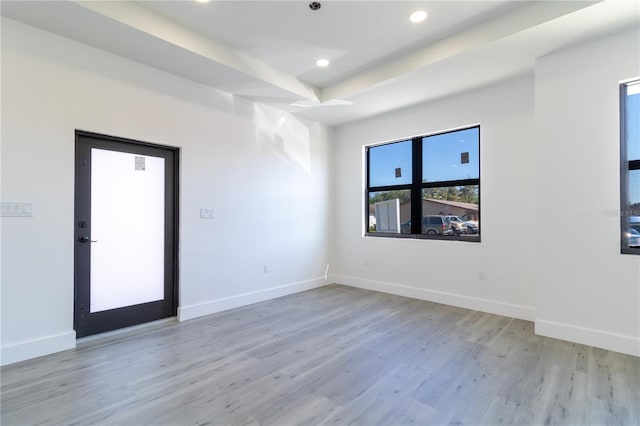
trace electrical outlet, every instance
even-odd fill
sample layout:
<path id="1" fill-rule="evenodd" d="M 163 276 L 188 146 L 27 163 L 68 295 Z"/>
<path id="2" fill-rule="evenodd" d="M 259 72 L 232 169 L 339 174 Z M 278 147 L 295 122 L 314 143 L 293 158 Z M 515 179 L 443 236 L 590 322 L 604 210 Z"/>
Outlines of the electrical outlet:
<path id="1" fill-rule="evenodd" d="M 264 266 L 263 264 L 263 269 L 264 273 L 269 273 L 270 270 L 269 265 L 265 264 Z"/>
<path id="2" fill-rule="evenodd" d="M 479 271 L 478 274 L 478 280 L 481 280 L 482 281 L 486 279 L 486 275 L 484 271 Z"/>
<path id="3" fill-rule="evenodd" d="M 369 262 L 368 258 L 366 257 L 364 258 L 363 259 L 363 264 L 364 266 L 368 266 Z"/>

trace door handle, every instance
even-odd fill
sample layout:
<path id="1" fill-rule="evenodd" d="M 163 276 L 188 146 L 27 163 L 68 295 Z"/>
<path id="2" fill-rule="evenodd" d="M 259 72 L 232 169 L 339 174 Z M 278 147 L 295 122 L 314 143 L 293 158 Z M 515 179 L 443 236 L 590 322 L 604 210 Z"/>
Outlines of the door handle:
<path id="1" fill-rule="evenodd" d="M 80 243 L 95 242 L 99 242 L 96 240 L 89 240 L 91 239 L 87 236 L 80 236 L 78 239 L 78 240 Z"/>

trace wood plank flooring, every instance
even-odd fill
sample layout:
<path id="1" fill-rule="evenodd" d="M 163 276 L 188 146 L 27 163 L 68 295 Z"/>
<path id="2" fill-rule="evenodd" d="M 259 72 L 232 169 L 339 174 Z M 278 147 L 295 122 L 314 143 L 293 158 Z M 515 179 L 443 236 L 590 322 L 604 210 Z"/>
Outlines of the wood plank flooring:
<path id="1" fill-rule="evenodd" d="M 75 349 L 1 368 L 1 425 L 281 425 L 640 425 L 640 358 L 534 335 L 531 322 L 337 285 L 333 285 L 181 323 L 173 322 L 82 343 Z"/>

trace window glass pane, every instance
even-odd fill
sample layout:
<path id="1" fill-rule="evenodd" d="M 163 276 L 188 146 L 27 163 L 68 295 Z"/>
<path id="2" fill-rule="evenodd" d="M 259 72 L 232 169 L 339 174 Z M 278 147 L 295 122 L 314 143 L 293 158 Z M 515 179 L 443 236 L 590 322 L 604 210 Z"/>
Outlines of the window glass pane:
<path id="1" fill-rule="evenodd" d="M 164 299 L 164 242 L 165 218 L 164 213 L 165 158 L 93 148 L 91 152 L 91 238 L 98 241 L 90 247 L 90 309 L 91 313 Z M 142 170 L 137 169 L 138 158 L 145 162 Z"/>
<path id="2" fill-rule="evenodd" d="M 410 223 L 408 226 L 411 216 L 411 190 L 395 190 L 393 191 L 387 191 L 373 192 L 369 193 L 369 232 L 410 233 Z"/>
<path id="3" fill-rule="evenodd" d="M 412 179 L 412 141 L 407 141 L 383 145 L 369 148 L 369 175 L 371 187 L 382 186 L 410 184 Z"/>
<path id="4" fill-rule="evenodd" d="M 640 247 L 640 170 L 631 170 L 629 174 L 628 217 L 628 228 L 625 236 L 627 247 L 634 248 Z"/>
<path id="5" fill-rule="evenodd" d="M 430 136 L 423 138 L 423 157 L 422 170 L 423 182 L 433 182 L 479 178 L 479 127 Z"/>
<path id="6" fill-rule="evenodd" d="M 423 233 L 431 234 L 456 235 L 463 236 L 479 234 L 479 185 L 467 185 L 465 186 L 427 188 L 423 189 L 422 194 Z M 437 218 L 441 215 L 445 220 Z"/>
<path id="7" fill-rule="evenodd" d="M 627 85 L 627 92 L 625 110 L 625 122 L 626 126 L 625 133 L 628 160 L 640 160 L 640 83 Z"/>

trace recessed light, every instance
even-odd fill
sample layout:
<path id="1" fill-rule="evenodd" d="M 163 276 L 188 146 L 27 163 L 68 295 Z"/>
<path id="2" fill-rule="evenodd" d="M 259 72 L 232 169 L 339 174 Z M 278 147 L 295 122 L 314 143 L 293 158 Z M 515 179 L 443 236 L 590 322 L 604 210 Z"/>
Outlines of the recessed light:
<path id="1" fill-rule="evenodd" d="M 330 63 L 331 62 L 327 59 L 323 59 L 325 58 L 321 59 L 318 59 L 316 62 L 316 64 L 317 66 L 322 68 L 327 67 Z"/>
<path id="2" fill-rule="evenodd" d="M 419 23 L 423 21 L 427 18 L 427 12 L 423 10 L 419 10 L 412 13 L 409 18 L 412 23 Z"/>
<path id="3" fill-rule="evenodd" d="M 211 0 L 194 0 L 197 2 L 203 3 L 207 3 Z"/>

